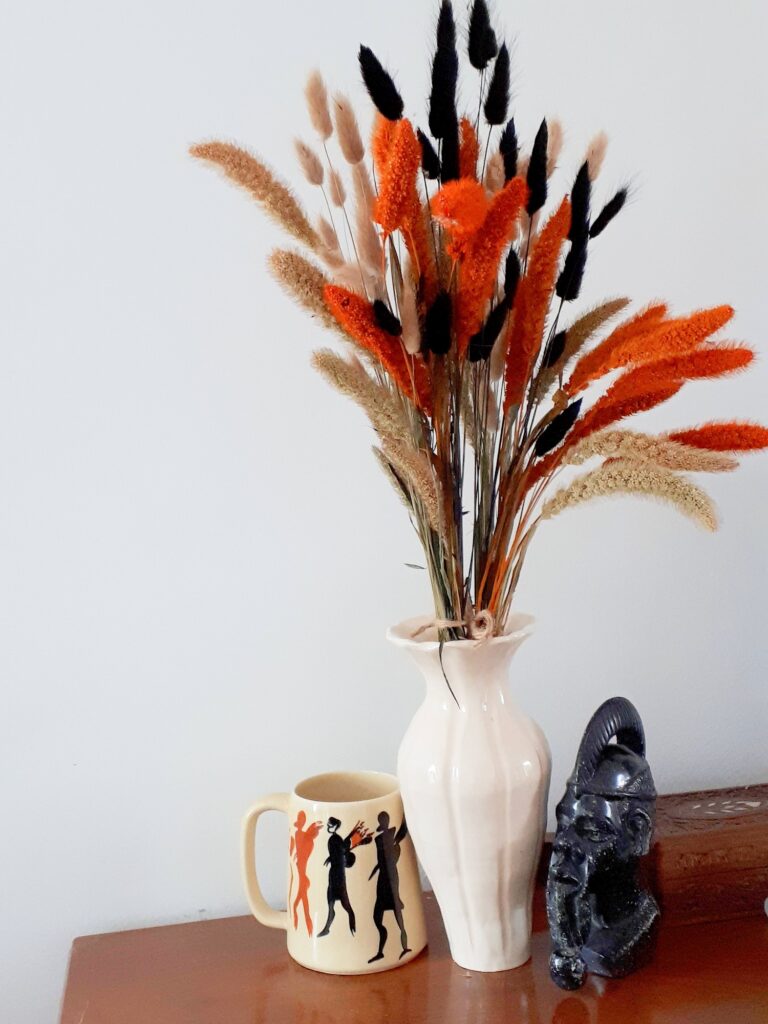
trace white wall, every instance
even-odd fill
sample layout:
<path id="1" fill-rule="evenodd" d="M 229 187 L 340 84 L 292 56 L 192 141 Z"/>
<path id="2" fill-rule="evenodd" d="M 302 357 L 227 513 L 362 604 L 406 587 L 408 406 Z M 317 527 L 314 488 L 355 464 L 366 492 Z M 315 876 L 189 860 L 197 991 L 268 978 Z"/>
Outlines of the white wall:
<path id="1" fill-rule="evenodd" d="M 429 606 L 424 580 L 402 563 L 419 558 L 410 528 L 369 456 L 369 439 L 358 412 L 329 392 L 307 365 L 311 347 L 327 342 L 284 298 L 262 267 L 277 236 L 247 199 L 185 156 L 188 142 L 213 135 L 241 139 L 293 174 L 291 136 L 307 130 L 301 95 L 305 71 L 318 63 L 366 109 L 356 75 L 356 46 L 364 40 L 396 68 L 411 113 L 422 120 L 433 3 L 316 2 L 47 2 L 7 4 L 0 37 L 0 292 L 2 332 L 0 395 L 1 837 L 0 1017 L 11 1024 L 54 1020 L 70 942 L 76 934 L 244 912 L 237 863 L 239 815 L 254 796 L 336 766 L 393 768 L 397 743 L 420 697 L 416 672 L 382 640 L 386 625 Z M 730 300 L 739 310 L 732 332 L 765 348 L 765 242 L 768 226 L 763 4 L 647 0 L 644 5 L 517 0 L 505 12 L 515 39 L 516 114 L 527 136 L 543 114 L 559 114 L 569 129 L 563 188 L 593 131 L 604 126 L 613 138 L 600 193 L 633 176 L 635 202 L 595 247 L 584 302 L 628 291 L 640 301 L 666 295 L 679 311 Z M 603 697 L 624 692 L 644 713 L 655 775 L 663 791 L 766 779 L 766 509 L 768 462 L 757 455 L 736 475 L 711 481 L 724 526 L 713 539 L 652 504 L 609 503 L 575 512 L 540 533 L 528 564 L 518 605 L 539 617 L 538 634 L 519 652 L 512 689 L 551 737 L 557 796 L 587 717 Z M 766 419 L 766 359 L 751 374 L 725 384 L 694 386 L 649 423 L 678 424 L 734 414 Z M 264 827 L 263 886 L 278 899 L 283 876 L 280 824 Z"/>

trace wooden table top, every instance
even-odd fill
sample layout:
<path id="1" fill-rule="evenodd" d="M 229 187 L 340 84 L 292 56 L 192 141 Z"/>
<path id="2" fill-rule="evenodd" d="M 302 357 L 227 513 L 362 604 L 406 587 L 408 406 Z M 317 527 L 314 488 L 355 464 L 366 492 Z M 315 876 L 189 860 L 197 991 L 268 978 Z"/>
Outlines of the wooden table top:
<path id="1" fill-rule="evenodd" d="M 339 977 L 317 974 L 295 964 L 287 955 L 284 933 L 262 927 L 252 917 L 239 917 L 76 938 L 73 946 L 60 1024 L 326 1024 L 382 1024 L 631 1024 L 766 1024 L 768 1020 L 768 920 L 764 917 L 662 928 L 653 964 L 620 982 L 591 977 L 578 993 L 562 993 L 548 978 L 549 937 L 547 931 L 535 931 L 532 961 L 517 970 L 495 974 L 472 973 L 452 963 L 434 898 L 426 895 L 430 946 L 421 956 L 397 970 L 361 977 Z"/>

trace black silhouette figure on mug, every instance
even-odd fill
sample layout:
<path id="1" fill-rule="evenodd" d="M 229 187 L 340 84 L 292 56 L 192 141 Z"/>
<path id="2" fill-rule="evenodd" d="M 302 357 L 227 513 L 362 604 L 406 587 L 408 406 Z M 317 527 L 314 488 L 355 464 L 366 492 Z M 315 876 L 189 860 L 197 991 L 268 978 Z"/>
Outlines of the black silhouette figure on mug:
<path id="1" fill-rule="evenodd" d="M 399 879 L 397 864 L 400 854 L 400 845 L 407 835 L 407 825 L 404 819 L 398 830 L 390 826 L 390 815 L 383 810 L 378 816 L 379 825 L 375 839 L 377 863 L 369 876 L 369 881 L 378 873 L 376 897 L 373 915 L 374 922 L 379 934 L 379 947 L 377 953 L 369 959 L 368 964 L 383 959 L 388 932 L 383 923 L 384 914 L 388 911 L 393 912 L 399 929 L 402 949 L 399 959 L 411 951 L 407 944 L 407 935 L 402 914 L 404 905 L 399 895 Z"/>
<path id="2" fill-rule="evenodd" d="M 356 857 L 352 850 L 358 846 L 369 844 L 374 837 L 360 820 L 344 839 L 338 832 L 342 822 L 334 817 L 329 817 L 326 828 L 329 833 L 328 852 L 324 865 L 329 866 L 329 876 L 327 892 L 328 916 L 323 930 L 318 934 L 318 938 L 328 935 L 335 916 L 335 903 L 339 901 L 348 915 L 350 931 L 354 936 L 356 928 L 355 915 L 348 896 L 346 881 L 346 871 L 354 865 Z"/>

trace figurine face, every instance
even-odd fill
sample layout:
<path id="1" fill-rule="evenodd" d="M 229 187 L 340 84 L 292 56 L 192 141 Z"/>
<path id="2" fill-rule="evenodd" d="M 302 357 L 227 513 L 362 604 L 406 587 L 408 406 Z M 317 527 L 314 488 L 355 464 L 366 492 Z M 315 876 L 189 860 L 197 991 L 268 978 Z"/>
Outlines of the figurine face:
<path id="1" fill-rule="evenodd" d="M 650 836 L 650 820 L 646 811 L 634 800 L 624 798 L 612 799 L 586 793 L 576 798 L 569 789 L 557 808 L 558 831 L 552 854 L 551 868 L 556 882 L 569 890 L 584 890 L 595 873 L 646 852 Z"/>

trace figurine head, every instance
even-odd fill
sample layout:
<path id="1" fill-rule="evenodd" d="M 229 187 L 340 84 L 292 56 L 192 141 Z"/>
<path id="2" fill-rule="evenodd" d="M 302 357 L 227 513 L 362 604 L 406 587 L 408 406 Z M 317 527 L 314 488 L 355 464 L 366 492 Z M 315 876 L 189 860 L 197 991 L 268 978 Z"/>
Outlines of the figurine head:
<path id="1" fill-rule="evenodd" d="M 341 821 L 337 818 L 332 816 L 328 818 L 327 825 L 327 830 L 329 833 L 333 833 L 337 831 L 341 825 Z"/>
<path id="2" fill-rule="evenodd" d="M 303 810 L 299 810 L 297 814 L 296 819 L 294 823 L 294 827 L 299 830 L 302 830 L 306 822 L 306 814 Z"/>

